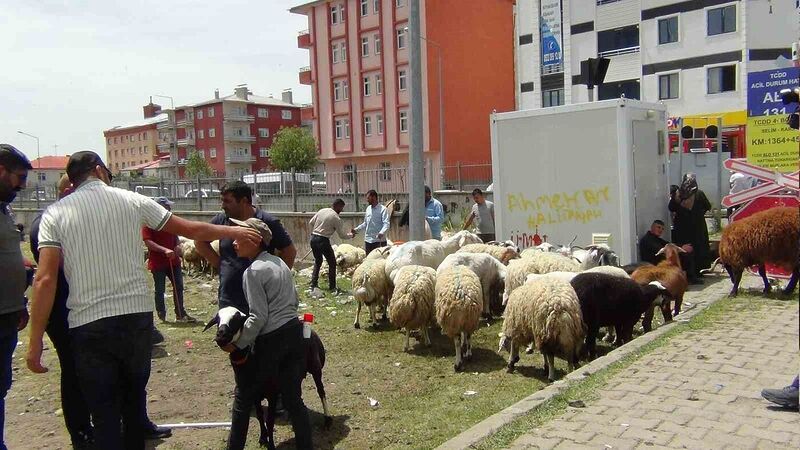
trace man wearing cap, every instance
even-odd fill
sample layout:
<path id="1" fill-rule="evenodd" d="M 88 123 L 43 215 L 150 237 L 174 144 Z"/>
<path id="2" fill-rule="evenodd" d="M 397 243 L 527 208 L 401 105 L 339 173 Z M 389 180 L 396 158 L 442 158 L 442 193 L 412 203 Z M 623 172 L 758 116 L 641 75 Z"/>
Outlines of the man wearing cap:
<path id="1" fill-rule="evenodd" d="M 144 272 L 144 262 L 141 256 L 141 226 L 198 239 L 212 240 L 226 238 L 261 241 L 258 232 L 239 227 L 221 227 L 179 218 L 149 198 L 132 192 L 110 187 L 111 173 L 96 152 L 82 151 L 70 156 L 66 171 L 74 187 L 73 193 L 48 207 L 42 217 L 39 234 L 40 257 L 31 310 L 30 341 L 26 358 L 28 368 L 37 374 L 48 371 L 42 365 L 43 335 L 53 304 L 59 266 L 63 257 L 63 270 L 71 291 L 67 300 L 69 326 L 78 381 L 87 402 L 94 424 L 96 446 L 103 449 L 144 448 L 146 405 L 146 386 L 150 375 L 153 319 L 153 306 Z"/>
<path id="2" fill-rule="evenodd" d="M 233 224 L 243 227 L 258 230 L 262 237 L 262 242 L 235 240 L 233 244 L 237 256 L 252 262 L 244 272 L 242 280 L 249 312 L 238 340 L 222 348 L 230 353 L 236 380 L 235 396 L 232 408 L 232 420 L 227 449 L 232 450 L 244 449 L 249 424 L 250 410 L 263 392 L 263 379 L 276 380 L 284 408 L 288 411 L 295 436 L 295 447 L 299 449 L 312 449 L 310 424 L 307 410 L 302 400 L 301 382 L 305 375 L 306 359 L 306 342 L 302 334 L 302 325 L 298 318 L 298 300 L 293 277 L 289 268 L 281 259 L 273 255 L 267 250 L 273 236 L 267 224 L 256 218 L 250 218 L 245 221 L 230 219 Z M 255 357 L 255 362 L 246 360 Z"/>
<path id="3" fill-rule="evenodd" d="M 12 357 L 17 344 L 18 332 L 26 327 L 28 320 L 28 313 L 26 308 L 25 293 L 27 286 L 25 265 L 20 246 L 20 234 L 14 223 L 9 204 L 13 201 L 19 191 L 25 188 L 28 172 L 32 167 L 27 157 L 14 147 L 6 144 L 0 144 L 0 274 L 2 274 L 2 287 L 0 291 L 0 449 L 5 450 L 4 437 L 5 397 L 12 384 Z"/>
<path id="4" fill-rule="evenodd" d="M 193 323 L 197 320 L 188 315 L 185 309 L 183 300 L 184 290 L 180 261 L 182 255 L 177 235 L 164 231 L 157 231 L 145 226 L 142 230 L 142 237 L 148 250 L 148 269 L 153 274 L 154 283 L 156 312 L 161 321 L 166 321 L 166 310 L 164 299 L 166 281 L 168 277 L 173 287 L 173 298 L 175 310 L 176 322 Z M 165 197 L 159 197 L 154 200 L 169 212 L 174 203 Z"/>

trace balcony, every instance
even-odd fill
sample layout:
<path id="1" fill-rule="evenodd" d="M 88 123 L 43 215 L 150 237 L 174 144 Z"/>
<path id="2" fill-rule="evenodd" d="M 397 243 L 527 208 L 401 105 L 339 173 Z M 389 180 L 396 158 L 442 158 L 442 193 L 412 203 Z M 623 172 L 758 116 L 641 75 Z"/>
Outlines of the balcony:
<path id="1" fill-rule="evenodd" d="M 312 75 L 310 66 L 306 66 L 299 69 L 299 80 L 300 84 L 309 85 L 313 84 L 312 83 Z"/>
<path id="2" fill-rule="evenodd" d="M 237 112 L 224 113 L 224 121 L 229 122 L 254 122 L 255 118 L 253 115 L 244 114 Z"/>
<path id="3" fill-rule="evenodd" d="M 252 163 L 256 161 L 255 156 L 249 154 L 245 155 L 235 154 L 226 154 L 225 159 L 225 163 Z"/>
<path id="4" fill-rule="evenodd" d="M 309 30 L 304 30 L 299 32 L 297 40 L 299 48 L 307 49 L 311 48 L 312 44 L 311 36 Z"/>
<path id="5" fill-rule="evenodd" d="M 245 135 L 227 134 L 229 135 L 225 135 L 224 139 L 225 141 L 234 142 L 255 142 L 256 138 L 257 137 L 249 135 Z"/>
<path id="6" fill-rule="evenodd" d="M 180 146 L 195 145 L 195 139 L 193 138 L 188 137 L 186 138 L 179 138 L 176 145 Z"/>
<path id="7" fill-rule="evenodd" d="M 598 57 L 605 57 L 605 58 L 635 53 L 638 53 L 640 50 L 640 46 L 635 46 L 624 48 L 611 50 L 600 52 L 598 52 Z"/>
<path id="8" fill-rule="evenodd" d="M 301 116 L 301 121 L 310 121 L 314 119 L 314 110 L 313 105 L 309 104 L 306 104 L 302 105 L 300 110 Z"/>
<path id="9" fill-rule="evenodd" d="M 159 122 L 156 127 L 158 130 L 171 129 L 172 127 L 173 126 L 171 121 L 167 120 L 168 121 Z"/>
<path id="10" fill-rule="evenodd" d="M 193 120 L 188 118 L 177 120 L 176 127 L 181 128 L 190 127 L 194 127 L 194 125 Z"/>
<path id="11" fill-rule="evenodd" d="M 174 143 L 169 141 L 165 141 L 163 142 L 159 142 L 157 145 L 157 149 L 160 151 L 164 151 L 169 150 L 174 147 Z"/>

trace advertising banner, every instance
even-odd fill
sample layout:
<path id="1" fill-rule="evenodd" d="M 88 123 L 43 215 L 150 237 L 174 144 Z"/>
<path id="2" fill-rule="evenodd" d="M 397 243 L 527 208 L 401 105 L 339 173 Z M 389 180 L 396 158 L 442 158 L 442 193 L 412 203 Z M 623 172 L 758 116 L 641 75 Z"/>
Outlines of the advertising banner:
<path id="1" fill-rule="evenodd" d="M 541 0 L 540 15 L 540 20 L 542 63 L 544 67 L 562 65 L 562 9 L 561 0 Z"/>

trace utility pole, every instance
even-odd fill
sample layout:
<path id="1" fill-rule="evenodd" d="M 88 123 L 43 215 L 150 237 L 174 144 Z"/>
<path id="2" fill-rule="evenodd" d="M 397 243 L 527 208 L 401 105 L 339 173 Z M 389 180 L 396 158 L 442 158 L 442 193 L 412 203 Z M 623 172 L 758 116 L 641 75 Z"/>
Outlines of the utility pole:
<path id="1" fill-rule="evenodd" d="M 410 104 L 411 134 L 409 154 L 410 191 L 409 208 L 409 234 L 410 240 L 416 240 L 420 241 L 424 239 L 424 222 L 425 218 L 424 189 L 423 131 L 422 98 L 421 44 L 420 5 L 419 0 L 410 0 L 409 22 L 410 40 L 411 99 Z"/>

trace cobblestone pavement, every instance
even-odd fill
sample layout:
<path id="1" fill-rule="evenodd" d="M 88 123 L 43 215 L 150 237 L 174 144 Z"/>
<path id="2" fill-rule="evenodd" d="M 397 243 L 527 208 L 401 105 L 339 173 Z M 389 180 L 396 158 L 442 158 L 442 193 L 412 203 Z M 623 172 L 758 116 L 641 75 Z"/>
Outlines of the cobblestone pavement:
<path id="1" fill-rule="evenodd" d="M 726 318 L 703 329 L 686 331 L 671 339 L 668 344 L 644 356 L 611 380 L 585 408 L 571 408 L 561 416 L 512 442 L 511 448 L 604 449 L 686 449 L 744 448 L 751 449 L 800 448 L 800 414 L 772 407 L 759 396 L 763 387 L 782 387 L 789 384 L 800 366 L 798 354 L 798 304 L 793 302 L 767 301 L 754 308 L 733 312 Z"/>

